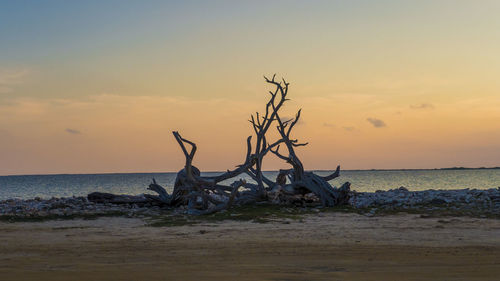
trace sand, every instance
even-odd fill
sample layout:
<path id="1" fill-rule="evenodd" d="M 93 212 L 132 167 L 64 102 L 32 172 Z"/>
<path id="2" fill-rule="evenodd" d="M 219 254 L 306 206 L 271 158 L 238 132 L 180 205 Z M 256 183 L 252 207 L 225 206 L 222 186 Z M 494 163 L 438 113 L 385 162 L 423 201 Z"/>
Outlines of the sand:
<path id="1" fill-rule="evenodd" d="M 390 216 L 368 217 L 356 214 L 334 213 L 307 215 L 303 221 L 283 220 L 267 223 L 240 222 L 228 221 L 187 226 L 165 227 L 148 227 L 141 219 L 117 217 L 110 217 L 93 220 L 76 220 L 16 223 L 0 222 L 0 280 L 500 280 L 500 220 L 469 218 L 424 218 L 418 215 L 403 214 Z"/>

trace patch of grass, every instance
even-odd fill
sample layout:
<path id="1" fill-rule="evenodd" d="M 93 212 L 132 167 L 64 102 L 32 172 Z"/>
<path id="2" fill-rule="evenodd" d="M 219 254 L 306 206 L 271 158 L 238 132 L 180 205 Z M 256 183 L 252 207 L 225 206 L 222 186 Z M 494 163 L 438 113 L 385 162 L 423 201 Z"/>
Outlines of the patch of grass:
<path id="1" fill-rule="evenodd" d="M 422 218 L 454 217 L 466 217 L 487 218 L 500 219 L 500 214 L 496 213 L 491 209 L 485 208 L 473 208 L 458 204 L 442 204 L 438 205 L 434 204 L 419 204 L 406 208 L 395 206 L 391 206 L 389 205 L 365 209 L 360 213 L 369 213 L 373 209 L 377 210 L 371 214 L 378 215 L 393 215 L 401 213 L 416 214 L 420 214 Z"/>
<path id="2" fill-rule="evenodd" d="M 13 223 L 18 222 L 40 222 L 54 220 L 70 220 L 75 219 L 94 220 L 101 217 L 113 217 L 124 216 L 128 213 L 122 212 L 117 211 L 115 212 L 111 212 L 96 214 L 85 214 L 63 215 L 59 215 L 37 216 L 26 216 L 4 215 L 0 215 L 0 221 Z"/>
<path id="3" fill-rule="evenodd" d="M 74 226 L 72 227 L 53 227 L 52 230 L 63 230 L 78 229 L 86 229 L 91 227 L 85 226 Z"/>
<path id="4" fill-rule="evenodd" d="M 371 208 L 354 208 L 353 206 L 349 205 L 343 205 L 339 206 L 329 207 L 318 209 L 322 212 L 329 212 L 333 213 L 337 212 L 342 213 L 350 213 L 363 214 L 371 210 L 369 209 Z"/>
<path id="5" fill-rule="evenodd" d="M 235 221 L 249 221 L 257 223 L 266 223 L 274 221 L 301 220 L 304 214 L 314 213 L 309 209 L 304 209 L 268 204 L 259 204 L 257 205 L 253 205 L 239 206 L 229 209 L 224 212 L 220 212 L 208 215 L 197 216 L 177 215 L 172 215 L 158 216 L 148 219 L 148 225 L 155 227 L 164 227 L 175 226 L 192 225 L 202 223 L 214 223 L 228 220 Z"/>
<path id="6" fill-rule="evenodd" d="M 183 215 L 166 215 L 164 216 L 154 216 L 145 220 L 149 223 L 147 223 L 148 226 L 157 227 L 172 227 L 189 225 L 193 225 L 199 223 L 200 223 L 200 221 L 193 219 L 192 220 L 189 216 Z"/>

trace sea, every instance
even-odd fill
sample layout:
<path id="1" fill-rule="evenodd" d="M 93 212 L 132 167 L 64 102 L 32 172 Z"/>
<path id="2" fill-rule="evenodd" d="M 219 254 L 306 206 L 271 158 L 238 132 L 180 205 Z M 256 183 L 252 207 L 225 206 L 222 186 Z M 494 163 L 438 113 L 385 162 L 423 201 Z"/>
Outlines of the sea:
<path id="1" fill-rule="evenodd" d="M 47 175 L 24 175 L 0 176 L 0 200 L 16 198 L 23 199 L 60 197 L 83 196 L 95 191 L 122 194 L 138 195 L 144 193 L 152 193 L 146 189 L 153 178 L 170 192 L 173 188 L 176 173 L 117 173 L 113 174 L 69 174 Z M 340 177 L 329 182 L 334 186 L 339 186 L 348 180 L 351 184 L 351 189 L 361 192 L 373 192 L 379 190 L 389 190 L 403 186 L 414 191 L 432 189 L 487 189 L 500 187 L 500 169 L 437 169 L 433 170 L 350 170 L 342 171 Z M 277 171 L 268 171 L 263 173 L 271 179 L 275 179 Z M 314 171 L 320 175 L 327 175 L 333 171 Z M 220 173 L 210 172 L 201 175 L 213 176 Z M 236 179 L 243 178 L 251 182 L 250 178 L 242 175 Z"/>

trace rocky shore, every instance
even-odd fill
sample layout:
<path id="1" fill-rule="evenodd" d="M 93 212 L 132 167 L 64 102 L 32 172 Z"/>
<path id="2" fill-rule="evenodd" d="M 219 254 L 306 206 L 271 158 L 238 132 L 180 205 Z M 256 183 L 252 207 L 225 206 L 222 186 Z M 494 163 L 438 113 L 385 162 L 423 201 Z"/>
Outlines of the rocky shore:
<path id="1" fill-rule="evenodd" d="M 148 203 L 139 205 L 137 204 L 124 204 L 98 203 L 89 201 L 87 197 L 69 197 L 44 199 L 38 198 L 25 200 L 17 199 L 11 199 L 0 201 L 0 219 L 20 219 L 24 218 L 77 217 L 90 217 L 118 215 L 129 216 L 149 216 L 160 215 L 163 211 L 160 207 Z"/>
<path id="2" fill-rule="evenodd" d="M 370 216 L 392 212 L 413 212 L 425 214 L 450 215 L 500 218 L 500 188 L 481 190 L 473 189 L 408 191 L 405 187 L 386 191 L 368 192 L 352 192 L 349 202 L 349 210 Z M 183 208 L 174 210 L 149 203 L 139 204 L 130 204 L 121 202 L 116 204 L 110 203 L 102 203 L 90 201 L 87 197 L 70 197 L 68 198 L 56 198 L 46 199 L 36 198 L 27 200 L 15 199 L 0 201 L 0 219 L 5 220 L 69 217 L 87 217 L 108 216 L 151 217 L 174 212 L 183 214 Z M 307 210 L 319 211 L 317 207 L 308 207 Z"/>
<path id="3" fill-rule="evenodd" d="M 500 217 L 500 187 L 485 190 L 471 189 L 445 190 L 436 190 L 410 191 L 404 187 L 387 191 L 365 192 L 354 192 L 350 199 L 349 203 L 356 209 L 370 209 L 369 214 L 393 210 L 403 210 L 431 213 L 435 212 L 440 214 L 461 215 L 466 215 L 484 217 Z"/>

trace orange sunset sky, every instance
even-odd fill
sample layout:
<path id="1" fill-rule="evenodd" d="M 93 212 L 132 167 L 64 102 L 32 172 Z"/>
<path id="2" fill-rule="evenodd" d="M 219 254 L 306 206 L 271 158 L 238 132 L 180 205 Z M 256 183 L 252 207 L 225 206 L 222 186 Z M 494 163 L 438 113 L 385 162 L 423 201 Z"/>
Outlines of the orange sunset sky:
<path id="1" fill-rule="evenodd" d="M 19 174 L 133 172 L 176 171 L 183 167 L 184 156 L 170 133 L 174 129 L 199 145 L 194 164 L 206 171 L 227 170 L 243 161 L 246 137 L 252 133 L 248 119 L 251 113 L 263 110 L 270 89 L 261 76 L 275 73 L 291 82 L 288 102 L 282 115 L 291 116 L 302 107 L 302 120 L 294 130 L 295 137 L 310 144 L 297 150 L 307 169 L 334 169 L 338 163 L 345 169 L 419 168 L 500 166 L 500 1 L 350 1 L 12 1 L 1 1 L 0 6 L 0 175 Z M 265 161 L 266 170 L 287 166 L 269 154 Z"/>

